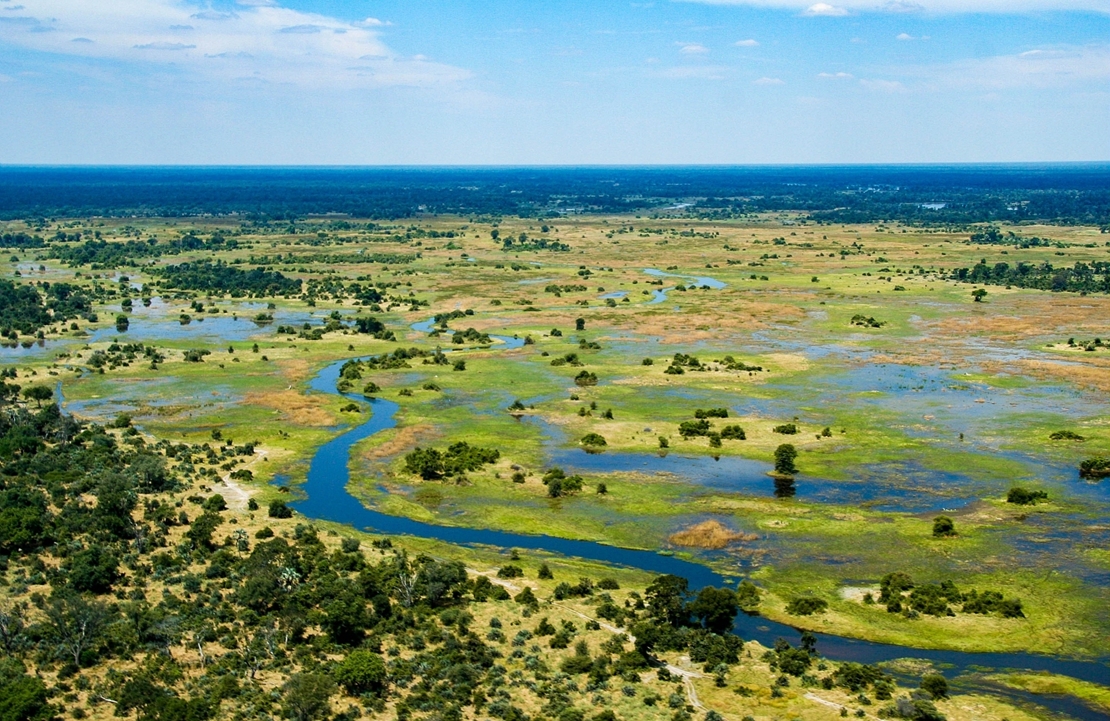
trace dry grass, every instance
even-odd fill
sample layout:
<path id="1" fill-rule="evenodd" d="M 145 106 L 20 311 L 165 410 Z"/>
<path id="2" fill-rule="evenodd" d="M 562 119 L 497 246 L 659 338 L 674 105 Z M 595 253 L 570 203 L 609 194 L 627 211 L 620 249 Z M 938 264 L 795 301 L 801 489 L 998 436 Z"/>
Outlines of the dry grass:
<path id="1" fill-rule="evenodd" d="M 435 428 L 430 424 L 421 424 L 413 426 L 408 426 L 396 429 L 386 441 L 372 448 L 368 449 L 361 454 L 361 459 L 371 461 L 384 460 L 410 449 L 435 436 Z"/>
<path id="2" fill-rule="evenodd" d="M 307 396 L 295 390 L 286 390 L 282 391 L 260 392 L 247 394 L 244 399 L 246 404 L 269 408 L 281 413 L 282 419 L 296 425 L 312 427 L 331 427 L 337 423 L 335 416 L 323 406 L 327 400 L 321 397 Z"/>
<path id="3" fill-rule="evenodd" d="M 722 549 L 732 543 L 740 541 L 752 541 L 759 538 L 753 534 L 746 534 L 729 529 L 717 520 L 708 520 L 682 530 L 670 536 L 669 541 L 676 545 L 687 547 L 707 549 Z"/>

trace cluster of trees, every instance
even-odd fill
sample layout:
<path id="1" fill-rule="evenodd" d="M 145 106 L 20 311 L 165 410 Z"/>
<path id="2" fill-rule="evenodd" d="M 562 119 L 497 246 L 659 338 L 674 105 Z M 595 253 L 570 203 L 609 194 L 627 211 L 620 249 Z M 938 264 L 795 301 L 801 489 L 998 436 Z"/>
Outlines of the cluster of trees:
<path id="1" fill-rule="evenodd" d="M 1012 266 L 1004 261 L 989 265 L 984 260 L 972 267 L 954 269 L 948 277 L 961 282 L 1054 291 L 1110 293 L 1110 261 L 1076 262 L 1072 268 L 1057 268 L 1047 261 L 1039 264 L 1020 262 Z"/>
<path id="2" fill-rule="evenodd" d="M 496 463 L 500 457 L 500 452 L 495 449 L 488 449 L 469 445 L 465 440 L 451 444 L 445 451 L 430 448 L 424 449 L 417 447 L 405 456 L 405 471 L 426 480 L 435 480 L 447 477 L 464 478 L 467 471 L 476 471 L 485 465 Z"/>
<path id="3" fill-rule="evenodd" d="M 1008 599 L 996 591 L 961 591 L 950 579 L 938 583 L 918 584 L 905 572 L 895 572 L 884 575 L 880 581 L 880 595 L 878 602 L 885 605 L 888 612 L 902 614 L 908 618 L 917 618 L 921 613 L 936 616 L 955 616 L 956 612 L 951 606 L 961 605 L 961 612 L 987 615 L 996 613 L 1004 618 L 1025 618 L 1021 599 Z M 869 594 L 864 597 L 864 603 L 874 603 L 873 597 Z"/>
<path id="4" fill-rule="evenodd" d="M 1058 245 L 1064 248 L 1064 244 L 1037 237 L 1028 238 L 1016 235 L 1013 231 L 1002 232 L 996 226 L 990 226 L 985 229 L 971 234 L 968 242 L 974 244 L 1003 245 L 1021 248 L 1046 247 Z"/>
<path id="5" fill-rule="evenodd" d="M 1080 477 L 1088 479 L 1097 479 L 1110 477 L 1110 458 L 1098 456 L 1084 460 L 1080 463 L 1079 470 Z"/>
<path id="6" fill-rule="evenodd" d="M 236 249 L 239 243 L 235 238 L 229 239 L 216 232 L 206 241 L 189 232 L 182 237 L 161 243 L 154 238 L 146 240 L 106 241 L 99 238 L 88 240 L 78 245 L 70 246 L 53 245 L 49 256 L 71 266 L 88 265 L 95 269 L 121 267 L 119 266 L 136 267 L 139 259 L 158 258 L 168 255 L 175 255 L 185 252 L 203 250 L 214 251 Z"/>
<path id="7" fill-rule="evenodd" d="M 45 244 L 41 236 L 36 235 L 32 236 L 21 232 L 6 232 L 0 235 L 0 247 L 7 248 L 30 249 L 43 248 Z"/>
<path id="8" fill-rule="evenodd" d="M 46 326 L 88 316 L 91 311 L 91 301 L 80 287 L 66 283 L 43 283 L 38 287 L 0 279 L 0 336 L 14 339 L 18 334 L 31 335 L 38 333 Z"/>
<path id="9" fill-rule="evenodd" d="M 547 250 L 565 252 L 571 249 L 569 245 L 554 239 L 543 237 L 530 237 L 525 233 L 521 233 L 516 237 L 509 235 L 501 237 L 499 230 L 495 229 L 490 232 L 493 240 L 501 242 L 503 251 L 532 251 Z"/>
<path id="10" fill-rule="evenodd" d="M 291 296 L 300 293 L 302 283 L 300 279 L 286 277 L 280 272 L 257 268 L 246 270 L 229 265 L 222 261 L 203 260 L 169 266 L 155 271 L 161 276 L 161 284 L 166 288 L 198 291 L 220 295 L 227 294 L 234 298 L 251 297 Z"/>

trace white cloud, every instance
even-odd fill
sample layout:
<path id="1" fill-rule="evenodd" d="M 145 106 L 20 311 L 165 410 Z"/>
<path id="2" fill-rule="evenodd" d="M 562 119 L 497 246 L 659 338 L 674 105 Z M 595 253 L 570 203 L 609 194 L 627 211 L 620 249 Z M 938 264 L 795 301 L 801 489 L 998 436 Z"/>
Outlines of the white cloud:
<path id="1" fill-rule="evenodd" d="M 903 32 L 896 36 L 896 39 L 900 41 L 912 41 L 916 39 L 907 33 Z"/>
<path id="2" fill-rule="evenodd" d="M 734 5 L 771 8 L 794 11 L 803 11 L 808 15 L 846 14 L 850 12 L 883 12 L 892 13 L 923 12 L 943 14 L 980 13 L 1014 14 L 1035 11 L 1094 11 L 1106 13 L 1110 12 L 1110 4 L 1105 0 L 921 0 L 917 1 L 903 0 L 838 0 L 836 7 L 823 3 L 814 4 L 805 0 L 679 0 L 686 2 L 715 5 Z M 813 10 L 818 7 L 826 7 L 838 12 Z"/>
<path id="3" fill-rule="evenodd" d="M 760 43 L 753 39 L 746 39 L 744 40 L 740 40 L 733 44 L 737 47 L 755 47 L 760 45 Z"/>
<path id="4" fill-rule="evenodd" d="M 176 72 L 234 81 L 247 77 L 258 82 L 316 88 L 349 89 L 400 86 L 430 87 L 455 84 L 471 77 L 467 70 L 417 57 L 403 57 L 387 46 L 379 36 L 383 21 L 373 18 L 354 23 L 320 14 L 284 8 L 272 0 L 237 0 L 235 12 L 221 12 L 189 0 L 24 0 L 25 9 L 16 15 L 4 15 L 0 24 L 0 43 L 13 47 L 68 56 L 127 62 L 149 67 L 172 66 Z"/>
<path id="5" fill-rule="evenodd" d="M 837 7 L 826 3 L 816 3 L 808 7 L 803 13 L 808 16 L 844 16 L 848 14 L 847 10 L 841 7 Z"/>
<path id="6" fill-rule="evenodd" d="M 817 75 L 818 78 L 825 79 L 851 79 L 854 77 L 852 74 L 845 72 L 840 72 L 832 73 L 822 72 Z"/>
<path id="7" fill-rule="evenodd" d="M 763 77 L 753 81 L 753 84 L 763 86 L 774 86 L 785 85 L 784 81 L 778 78 Z"/>
<path id="8" fill-rule="evenodd" d="M 684 54 L 707 54 L 711 51 L 706 47 L 699 43 L 684 43 L 680 42 L 675 44 L 680 46 L 680 52 Z"/>

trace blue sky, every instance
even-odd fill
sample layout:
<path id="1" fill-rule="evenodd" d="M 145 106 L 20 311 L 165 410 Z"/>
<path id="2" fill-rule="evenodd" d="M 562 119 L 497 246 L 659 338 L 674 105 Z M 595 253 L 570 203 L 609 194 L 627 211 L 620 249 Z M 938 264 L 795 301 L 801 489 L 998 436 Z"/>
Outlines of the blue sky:
<path id="1" fill-rule="evenodd" d="M 0 3 L 0 163 L 337 164 L 819 163 L 1110 160 L 1110 0 L 850 0 L 823 2 L 780 0 L 677 2 L 414 0 L 11 0 Z"/>

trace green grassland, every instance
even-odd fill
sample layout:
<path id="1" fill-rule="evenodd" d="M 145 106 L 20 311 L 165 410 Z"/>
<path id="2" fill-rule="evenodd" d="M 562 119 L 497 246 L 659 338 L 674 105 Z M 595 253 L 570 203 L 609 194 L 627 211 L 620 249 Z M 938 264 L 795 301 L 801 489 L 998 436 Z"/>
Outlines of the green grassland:
<path id="1" fill-rule="evenodd" d="M 298 234 L 254 230 L 230 220 L 127 221 L 142 234 L 172 237 L 189 230 L 235 234 L 240 248 L 215 254 L 233 264 L 260 255 L 287 259 L 266 266 L 306 281 L 372 279 L 399 284 L 377 312 L 319 291 L 313 299 L 271 298 L 275 312 L 311 313 L 316 326 L 335 310 L 347 318 L 374 315 L 396 334 L 398 342 L 374 340 L 344 329 L 315 340 L 276 335 L 265 325 L 248 340 L 206 339 L 195 320 L 196 336 L 146 340 L 167 356 L 155 370 L 142 362 L 97 373 L 86 368 L 91 352 L 109 347 L 84 334 L 113 324 L 121 294 L 98 305 L 99 321 L 46 333 L 49 352 L 9 356 L 0 363 L 18 365 L 19 382 L 60 382 L 66 400 L 79 413 L 107 422 L 125 398 L 144 433 L 176 442 L 213 443 L 212 434 L 259 445 L 256 457 L 243 461 L 261 498 L 277 497 L 271 479 L 301 482 L 314 449 L 369 413 L 345 411 L 346 399 L 309 390 L 308 381 L 328 363 L 410 347 L 451 349 L 467 370 L 421 365 L 367 374 L 399 408 L 398 427 L 366 440 L 351 453 L 352 493 L 380 511 L 436 523 L 536 533 L 686 554 L 732 575 L 750 575 L 767 591 L 764 614 L 805 627 L 912 646 L 969 650 L 1047 650 L 1064 655 L 1103 655 L 1110 651 L 1098 609 L 1110 602 L 1107 588 L 1083 579 L 1105 569 L 1105 502 L 1043 468 L 1072 468 L 1088 456 L 1110 455 L 1110 426 L 1099 394 L 1110 389 L 1110 350 L 1072 351 L 1066 340 L 1109 336 L 1110 299 L 990 286 L 984 303 L 972 300 L 972 285 L 945 280 L 936 271 L 1001 261 L 1062 264 L 1107 259 L 1106 238 L 1093 227 L 1024 227 L 1017 232 L 1060 240 L 1066 247 L 1007 248 L 970 245 L 967 233 L 888 226 L 814 226 L 789 215 L 723 222 L 583 216 L 553 220 L 548 235 L 572 246 L 568 252 L 505 252 L 489 235 L 493 225 L 462 218 L 428 218 L 385 231 L 339 231 L 307 223 Z M 786 441 L 798 447 L 799 484 L 832 482 L 859 489 L 880 482 L 894 491 L 943 496 L 944 490 L 920 479 L 955 473 L 975 500 L 953 512 L 959 536 L 933 540 L 930 513 L 774 497 L 756 494 L 698 486 L 681 477 L 642 472 L 588 473 L 583 492 L 552 500 L 541 480 L 552 446 L 543 425 L 559 431 L 567 448 L 590 432 L 606 438 L 605 452 L 659 454 L 662 435 L 672 455 L 742 457 L 771 467 L 774 449 Z M 1027 618 L 909 619 L 842 598 L 841 587 L 871 585 L 896 569 L 925 581 L 951 579 L 961 586 L 993 589 L 1024 600 Z M 417 446 L 442 448 L 458 440 L 500 451 L 499 462 L 467 474 L 465 483 L 420 480 L 404 470 L 404 455 Z M 449 322 L 451 328 L 532 338 L 519 350 L 465 346 L 408 329 L 412 323 L 461 308 L 475 313 Z M 707 437 L 682 439 L 677 427 L 699 408 L 740 408 L 712 425 L 740 424 L 748 437 L 711 447 Z M 672 534 L 709 517 L 753 539 L 712 550 L 675 546 Z M 879 365 L 944 371 L 943 380 L 877 391 L 854 383 Z M 46 271 L 21 270 L 25 279 L 112 287 L 111 271 L 69 268 L 42 257 Z M 831 604 L 827 614 L 802 618 L 786 615 L 785 602 L 815 592 Z M 1002 500 L 1011 485 L 1048 489 L 1051 503 L 1020 509 Z M 409 263 L 319 262 L 319 253 L 411 255 Z M 721 280 L 724 289 L 676 288 L 690 280 L 669 276 L 658 286 L 644 268 Z M 693 354 L 711 370 L 666 374 L 674 353 Z M 247 320 L 259 310 L 234 299 L 198 299 Z M 1053 529 L 1069 532 L 1074 542 L 1021 551 Z M 540 232 L 534 220 L 501 219 L 501 235 Z M 188 293 L 165 309 L 167 328 L 191 308 Z M 983 413 L 948 402 L 962 393 L 981 396 Z M 1065 428 L 1083 435 L 1084 441 L 1051 441 L 1048 434 Z M 727 356 L 763 371 L 727 370 L 717 362 Z M 573 379 L 582 369 L 598 375 L 598 385 L 578 387 Z M 185 362 L 183 352 L 201 347 L 212 352 L 199 363 Z M 156 282 L 143 268 L 123 270 L 133 281 Z M 774 433 L 775 425 L 796 422 L 797 435 Z M 855 315 L 875 319 L 881 327 L 852 325 Z M 550 365 L 571 352 L 582 365 Z M 628 295 L 609 304 L 599 296 L 616 290 Z M 517 398 L 529 407 L 514 416 L 507 408 Z M 194 259 L 185 254 L 156 261 L 163 265 Z M 660 288 L 672 288 L 663 303 L 650 302 Z M 525 483 L 512 483 L 513 466 L 523 469 Z M 96 225 L 109 239 L 124 229 Z M 423 233 L 455 231 L 450 241 Z"/>

